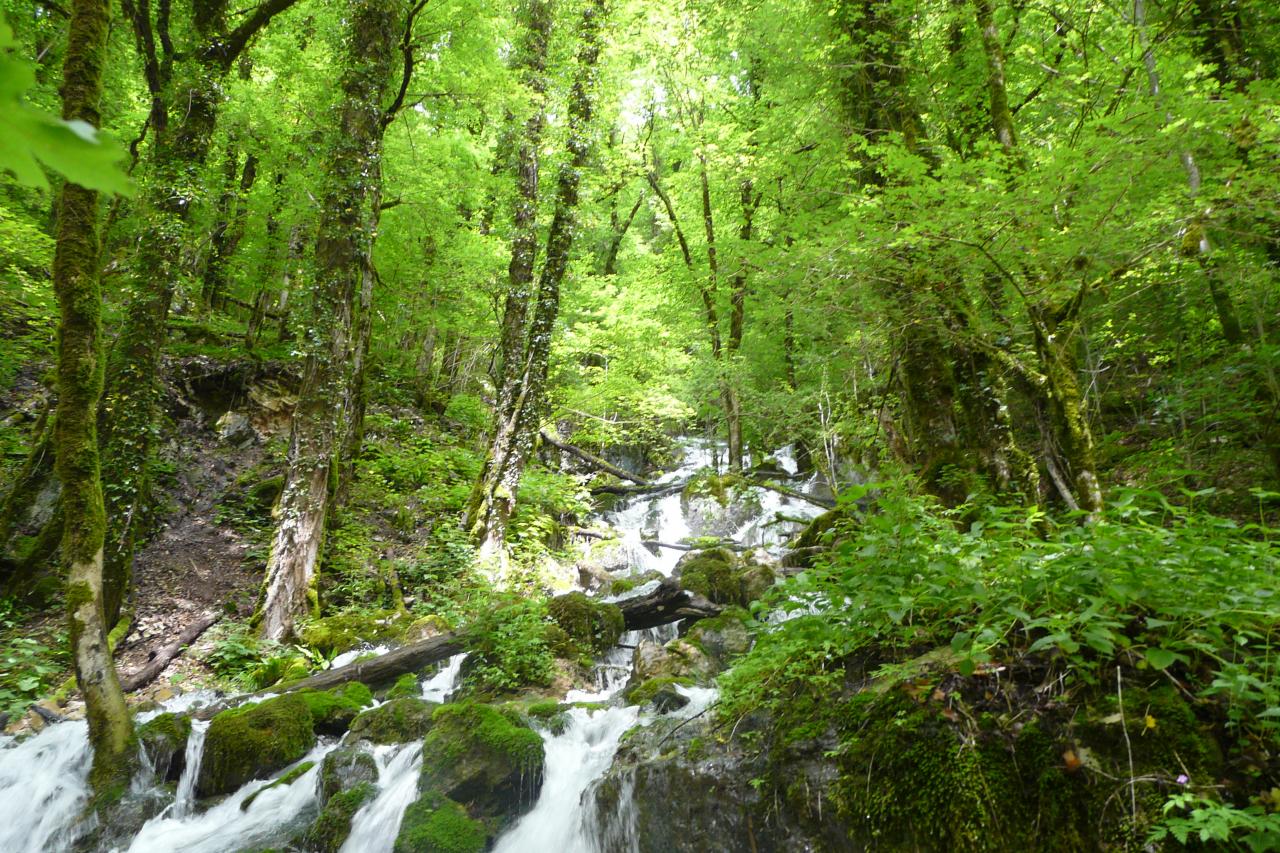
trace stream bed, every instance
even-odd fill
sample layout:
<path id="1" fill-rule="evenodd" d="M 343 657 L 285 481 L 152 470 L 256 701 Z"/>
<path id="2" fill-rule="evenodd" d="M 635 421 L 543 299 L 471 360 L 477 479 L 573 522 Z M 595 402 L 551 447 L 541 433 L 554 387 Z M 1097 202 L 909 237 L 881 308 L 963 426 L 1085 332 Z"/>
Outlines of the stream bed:
<path id="1" fill-rule="evenodd" d="M 152 815 L 125 839 L 96 827 L 81 814 L 88 800 L 87 777 L 91 758 L 84 721 L 59 722 L 24 740 L 0 739 L 0 853 L 100 850 L 106 853 L 227 853 L 290 844 L 319 811 L 321 761 L 341 744 L 339 738 L 322 736 L 302 760 L 268 778 L 254 779 L 222 799 L 203 803 L 195 798 L 207 722 L 195 720 L 185 748 L 183 772 L 173 788 L 140 771 L 129 797 Z M 520 818 L 495 840 L 496 853 L 618 853 L 639 848 L 633 833 L 627 831 L 627 803 L 602 819 L 593 806 L 590 790 L 609 771 L 624 733 L 658 719 L 691 720 L 705 713 L 715 701 L 715 688 L 674 685 L 683 706 L 663 712 L 624 703 L 620 696 L 632 675 L 632 658 L 638 646 L 658 647 L 676 637 L 676 624 L 628 633 L 597 661 L 595 689 L 570 691 L 563 701 L 573 704 L 541 732 L 545 753 L 541 793 Z M 600 517 L 620 538 L 630 574 L 670 576 L 687 549 L 667 547 L 691 537 L 713 537 L 774 559 L 802 522 L 822 511 L 817 505 L 754 486 L 747 499 L 722 512 L 712 504 L 697 506 L 678 491 L 628 498 Z M 377 792 L 355 812 L 341 853 L 391 853 L 406 810 L 416 798 L 423 760 L 421 742 L 371 746 Z M 723 448 L 712 441 L 687 440 L 681 464 L 657 482 L 675 485 L 713 467 Z M 458 685 L 466 655 L 455 655 L 421 686 L 422 699 L 445 703 Z M 167 702 L 162 710 L 187 711 L 218 698 L 210 694 L 187 694 Z M 774 455 L 775 468 L 794 476 L 795 460 L 785 450 Z M 802 491 L 820 488 L 815 478 L 794 485 Z M 156 710 L 138 716 L 140 721 L 161 712 Z"/>

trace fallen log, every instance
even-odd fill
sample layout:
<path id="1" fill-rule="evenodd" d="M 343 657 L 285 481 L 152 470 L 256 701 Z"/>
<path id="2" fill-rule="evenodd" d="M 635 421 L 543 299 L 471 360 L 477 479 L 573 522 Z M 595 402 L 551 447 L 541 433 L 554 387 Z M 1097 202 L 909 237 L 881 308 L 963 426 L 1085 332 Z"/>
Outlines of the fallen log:
<path id="1" fill-rule="evenodd" d="M 646 486 L 650 485 L 649 481 L 610 463 L 582 449 L 563 442 L 546 430 L 541 430 L 540 435 L 544 441 L 562 451 L 574 456 L 588 465 L 596 469 L 641 486 Z"/>
<path id="2" fill-rule="evenodd" d="M 677 493 L 687 485 L 688 480 L 669 483 L 653 483 L 645 485 L 630 485 L 616 484 L 596 486 L 590 490 L 592 495 L 607 494 L 625 496 L 646 495 L 659 496 Z"/>
<path id="3" fill-rule="evenodd" d="M 683 589 L 672 579 L 666 578 L 659 581 L 651 581 L 622 596 L 606 599 L 605 602 L 616 604 L 622 612 L 626 630 L 639 630 L 661 626 L 682 619 L 697 619 L 713 617 L 720 614 L 721 608 L 702 596 Z"/>
<path id="4" fill-rule="evenodd" d="M 772 491 L 794 499 L 806 502 L 825 509 L 833 509 L 836 505 L 834 500 L 828 499 L 806 494 L 780 485 L 774 482 L 759 480 L 750 480 L 751 485 Z"/>
<path id="5" fill-rule="evenodd" d="M 190 644 L 221 618 L 221 613 L 211 613 L 202 616 L 182 630 L 174 641 L 154 652 L 143 667 L 121 678 L 121 689 L 126 693 L 133 692 L 150 683 Z"/>

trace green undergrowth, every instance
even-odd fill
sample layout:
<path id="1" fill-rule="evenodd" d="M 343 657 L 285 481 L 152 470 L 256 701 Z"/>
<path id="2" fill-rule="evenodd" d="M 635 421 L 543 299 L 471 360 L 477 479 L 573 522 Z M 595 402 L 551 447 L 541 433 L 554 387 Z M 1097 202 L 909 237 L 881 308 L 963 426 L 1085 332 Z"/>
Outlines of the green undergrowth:
<path id="1" fill-rule="evenodd" d="M 1079 809 L 1097 824 L 1115 837 L 1085 839 L 1136 847 L 1172 837 L 1267 849 L 1280 849 L 1280 814 L 1272 790 L 1280 785 L 1280 554 L 1275 531 L 1176 507 L 1155 492 L 1116 494 L 1105 516 L 1093 524 L 1059 523 L 1033 512 L 987 506 L 965 527 L 956 522 L 975 513 L 969 506 L 948 513 L 894 484 L 881 487 L 873 511 L 852 511 L 853 495 L 844 495 L 850 518 L 840 523 L 842 543 L 774 590 L 763 605 L 791 612 L 779 626 L 760 626 L 756 647 L 721 679 L 720 715 L 730 720 L 768 719 L 763 735 L 777 748 L 837 734 L 842 765 L 843 804 L 868 835 L 928 846 L 943 837 L 957 849 L 1050 849 L 1053 845 L 1018 837 L 1017 820 L 983 812 L 983 803 L 997 803 L 1045 822 L 1045 808 Z M 921 774 L 946 774 L 946 803 L 907 826 L 892 797 L 864 790 L 871 766 L 877 779 L 900 770 L 904 786 L 921 788 Z M 1119 803 L 1069 795 L 1073 773 L 1097 786 L 1120 786 Z M 1176 728 L 1188 735 L 1181 747 L 1161 752 L 1151 745 Z M 1028 801 L 1026 791 L 1052 782 L 1064 795 Z M 1042 766 L 1044 780 L 1007 776 L 1011 761 L 1021 769 Z M 1116 758 L 1139 742 L 1133 770 Z M 1034 734 L 1049 745 L 1018 746 Z M 895 747 L 895 736 L 914 733 Z"/>
<path id="2" fill-rule="evenodd" d="M 37 631 L 33 631 L 30 622 L 33 614 L 11 599 L 4 598 L 0 600 L 0 717 L 16 717 L 61 680 L 71 662 L 62 621 L 56 621 Z"/>

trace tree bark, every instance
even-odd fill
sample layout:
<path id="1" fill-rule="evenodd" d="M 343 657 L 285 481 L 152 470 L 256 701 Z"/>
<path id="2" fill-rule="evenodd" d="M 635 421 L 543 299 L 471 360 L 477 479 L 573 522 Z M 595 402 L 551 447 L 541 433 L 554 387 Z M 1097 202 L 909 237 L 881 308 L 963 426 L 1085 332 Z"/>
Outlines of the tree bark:
<path id="1" fill-rule="evenodd" d="M 268 566 L 259 625 L 262 636 L 278 640 L 292 635 L 295 619 L 318 606 L 315 587 L 317 561 L 323 538 L 336 452 L 347 394 L 346 360 L 351 353 L 353 299 L 368 273 L 377 216 L 380 163 L 384 130 L 384 102 L 391 89 L 399 25 L 405 20 L 404 0 L 350 0 L 347 11 L 349 36 L 340 79 L 341 102 L 337 105 L 325 174 L 329 175 L 315 250 L 316 272 L 310 303 L 304 375 L 292 423 L 287 469 Z"/>
<path id="2" fill-rule="evenodd" d="M 76 679 L 85 701 L 93 758 L 90 780 L 99 802 L 122 795 L 131 775 L 135 756 L 134 734 L 108 646 L 103 596 L 103 550 L 105 523 L 96 422 L 98 405 L 103 386 L 103 350 L 101 334 L 101 297 L 97 267 L 99 252 L 98 193 L 67 181 L 61 190 L 53 278 L 60 314 L 57 373 L 59 394 L 54 431 L 57 473 L 62 484 L 63 534 L 62 543 L 70 642 Z M 110 20 L 107 0 L 74 0 L 61 90 L 64 119 L 84 121 L 97 128 Z"/>
<path id="3" fill-rule="evenodd" d="M 559 307 L 560 286 L 566 274 L 575 235 L 581 176 L 591 154 L 592 93 L 600 50 L 600 32 L 605 14 L 604 0 L 590 0 L 583 8 L 577 66 L 569 98 L 568 113 L 570 158 L 558 174 L 555 209 L 547 236 L 546 257 L 539 280 L 537 300 L 525 339 L 523 365 L 506 410 L 501 398 L 493 443 L 470 518 L 472 536 L 478 544 L 481 558 L 504 559 L 507 524 L 514 509 L 520 478 L 537 434 L 548 370 L 552 338 Z"/>
<path id="4" fill-rule="evenodd" d="M 192 10 L 191 30 L 195 42 L 178 57 L 169 38 L 169 3 L 159 4 L 157 24 L 163 56 L 156 54 L 156 39 L 146 7 L 125 2 L 126 12 L 132 20 L 153 104 L 149 121 L 153 142 L 139 201 L 139 220 L 145 224 L 139 233 L 124 321 L 110 359 L 99 423 L 103 453 L 103 480 L 108 524 L 104 555 L 104 607 L 108 622 L 114 622 L 132 588 L 132 564 L 135 546 L 150 509 L 150 465 L 155 432 L 153 418 L 158 400 L 157 372 L 176 283 L 184 274 L 182 257 L 190 215 L 203 196 L 203 186 L 193 178 L 207 159 L 222 97 L 221 81 L 255 34 L 297 0 L 264 0 L 234 28 L 227 26 L 228 0 L 208 0 Z"/>

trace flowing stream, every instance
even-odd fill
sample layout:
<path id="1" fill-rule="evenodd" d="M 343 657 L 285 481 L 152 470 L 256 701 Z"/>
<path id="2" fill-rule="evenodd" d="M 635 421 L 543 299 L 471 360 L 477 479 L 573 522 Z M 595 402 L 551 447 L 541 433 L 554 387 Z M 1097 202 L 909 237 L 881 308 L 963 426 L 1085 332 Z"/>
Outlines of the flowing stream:
<path id="1" fill-rule="evenodd" d="M 542 732 L 546 751 L 545 780 L 535 806 L 496 841 L 496 853 L 598 853 L 604 831 L 588 806 L 590 786 L 608 771 L 624 734 L 634 726 L 651 724 L 656 715 L 622 703 L 617 697 L 632 673 L 632 651 L 640 641 L 666 642 L 676 635 L 675 624 L 629 633 L 597 662 L 594 689 L 570 691 L 564 700 L 572 705 L 554 726 Z M 146 772 L 136 779 L 130 796 L 172 799 L 131 838 L 105 848 L 113 853 L 226 853 L 279 843 L 301 831 L 317 812 L 320 763 L 339 741 L 324 737 L 302 761 L 315 765 L 286 784 L 271 784 L 271 779 L 254 780 L 219 802 L 202 805 L 195 796 L 208 722 L 195 720 L 186 747 L 184 772 L 171 796 Z M 89 796 L 87 778 L 92 760 L 84 721 L 55 723 L 23 741 L 0 737 L 0 853 L 55 853 L 69 850 L 88 831 L 82 813 Z M 602 516 L 621 542 L 627 568 L 635 575 L 655 571 L 670 577 L 685 550 L 655 544 L 678 545 L 687 538 L 708 535 L 706 509 L 691 512 L 679 492 L 633 496 Z M 370 747 L 378 773 L 378 793 L 357 812 L 341 853 L 391 853 L 405 811 L 415 798 L 422 759 L 420 743 Z M 822 511 L 814 504 L 754 486 L 747 500 L 735 500 L 733 511 L 715 520 L 720 538 L 775 554 L 802 521 Z M 712 441 L 686 440 L 682 463 L 657 482 L 677 486 L 701 470 L 714 467 L 724 448 Z M 465 655 L 456 655 L 421 686 L 423 699 L 446 702 L 457 686 Z M 676 688 L 689 701 L 669 716 L 686 720 L 704 712 L 715 699 L 714 688 Z M 611 816 L 609 853 L 636 846 L 634 836 L 619 846 L 617 827 L 629 823 L 625 796 L 619 814 Z M 191 693 L 166 702 L 163 710 L 186 711 L 215 699 L 210 693 Z M 782 450 L 774 458 L 778 467 L 794 475 L 795 460 Z M 799 484 L 793 477 L 793 488 L 804 493 L 819 488 L 815 478 Z M 364 648 L 334 661 L 337 665 L 377 649 Z M 161 711 L 139 715 L 140 722 Z"/>

